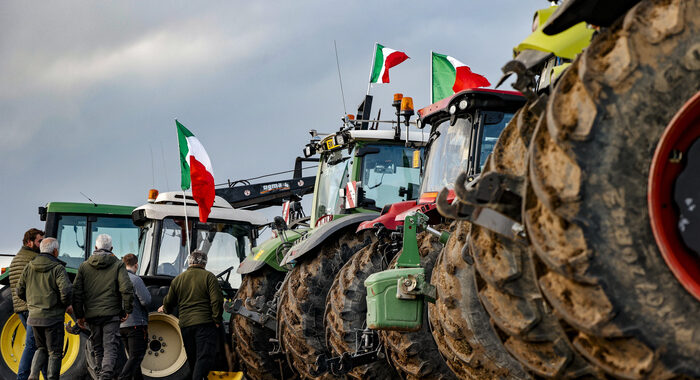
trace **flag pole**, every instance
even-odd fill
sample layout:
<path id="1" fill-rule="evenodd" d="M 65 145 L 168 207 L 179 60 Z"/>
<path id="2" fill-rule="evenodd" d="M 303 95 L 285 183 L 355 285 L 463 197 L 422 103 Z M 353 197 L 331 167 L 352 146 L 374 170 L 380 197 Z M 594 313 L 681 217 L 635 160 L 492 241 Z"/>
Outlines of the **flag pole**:
<path id="1" fill-rule="evenodd" d="M 435 103 L 433 96 L 433 86 L 434 86 L 433 82 L 434 78 L 433 67 L 433 55 L 434 53 L 431 49 L 430 56 L 430 100 L 431 104 Z"/>
<path id="2" fill-rule="evenodd" d="M 369 77 L 368 84 L 367 95 L 370 95 L 371 86 L 372 82 L 372 75 L 376 57 L 376 53 L 378 42 L 375 42 L 375 44 L 372 53 L 371 66 L 370 64 Z"/>
<path id="3" fill-rule="evenodd" d="M 187 214 L 187 200 L 185 190 L 184 188 L 181 188 L 183 196 L 183 205 L 185 221 L 184 231 L 186 239 L 187 252 L 188 256 L 191 254 L 190 243 L 189 230 L 189 226 Z M 178 122 L 177 118 L 175 118 L 176 125 L 176 127 Z M 179 145 L 179 137 L 178 139 L 178 147 Z"/>
<path id="4" fill-rule="evenodd" d="M 183 202 L 185 221 L 185 232 L 187 248 L 188 256 L 191 254 L 190 240 L 189 233 L 189 226 L 187 212 L 187 206 L 186 202 L 187 202 L 185 190 L 182 190 L 183 196 Z"/>

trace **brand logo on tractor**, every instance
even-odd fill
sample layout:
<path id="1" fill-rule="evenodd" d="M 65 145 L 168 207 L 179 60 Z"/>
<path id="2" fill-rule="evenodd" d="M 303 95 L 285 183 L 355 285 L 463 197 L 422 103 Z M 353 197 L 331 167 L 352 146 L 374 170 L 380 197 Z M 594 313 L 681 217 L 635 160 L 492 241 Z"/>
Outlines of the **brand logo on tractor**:
<path id="1" fill-rule="evenodd" d="M 290 186 L 288 182 L 279 182 L 281 183 L 267 184 L 262 186 L 262 189 L 261 194 L 264 194 L 272 191 L 289 190 Z"/>

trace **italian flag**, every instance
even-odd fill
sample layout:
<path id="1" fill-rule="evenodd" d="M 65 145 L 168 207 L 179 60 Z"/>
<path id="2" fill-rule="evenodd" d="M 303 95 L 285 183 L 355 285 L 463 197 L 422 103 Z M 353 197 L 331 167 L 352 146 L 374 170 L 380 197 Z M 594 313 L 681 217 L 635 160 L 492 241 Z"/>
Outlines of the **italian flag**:
<path id="1" fill-rule="evenodd" d="M 215 190 L 212 166 L 208 155 L 199 140 L 186 127 L 176 120 L 181 169 L 181 187 L 183 191 L 191 188 L 193 198 L 199 206 L 199 220 L 204 223 L 206 222 L 215 198 Z"/>
<path id="2" fill-rule="evenodd" d="M 385 47 L 380 44 L 376 44 L 373 67 L 370 79 L 370 83 L 389 83 L 389 69 L 401 63 L 409 58 L 404 52 L 397 51 L 393 49 Z"/>
<path id="3" fill-rule="evenodd" d="M 453 57 L 432 52 L 432 103 L 433 103 L 466 89 L 490 86 L 490 82 L 483 76 L 472 72 L 470 68 L 463 63 Z"/>

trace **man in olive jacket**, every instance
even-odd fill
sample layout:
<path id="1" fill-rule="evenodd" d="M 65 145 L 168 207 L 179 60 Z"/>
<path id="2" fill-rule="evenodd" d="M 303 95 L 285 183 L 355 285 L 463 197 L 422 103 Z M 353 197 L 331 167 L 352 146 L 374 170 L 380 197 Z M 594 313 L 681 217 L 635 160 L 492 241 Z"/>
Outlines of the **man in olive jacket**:
<path id="1" fill-rule="evenodd" d="M 95 371 L 99 380 L 113 379 L 118 353 L 120 335 L 119 330 L 119 324 L 126 320 L 133 307 L 133 287 L 126 270 L 123 262 L 112 254 L 112 238 L 106 234 L 100 234 L 96 239 L 95 250 L 88 260 L 81 264 L 74 282 L 74 298 L 73 309 L 78 321 L 78 325 L 84 328 L 86 320 L 90 333 L 89 339 L 96 358 L 96 366 Z"/>
<path id="2" fill-rule="evenodd" d="M 29 376 L 32 361 L 36 348 L 34 336 L 32 328 L 27 326 L 28 310 L 26 303 L 18 297 L 17 291 L 19 280 L 27 264 L 39 254 L 40 244 L 44 236 L 44 231 L 33 228 L 25 232 L 23 239 L 23 246 L 11 261 L 9 279 L 12 295 L 14 311 L 18 316 L 22 324 L 26 328 L 25 344 L 19 364 L 17 380 L 27 380 Z"/>
<path id="3" fill-rule="evenodd" d="M 207 254 L 199 250 L 194 250 L 188 258 L 189 266 L 187 270 L 174 278 L 167 294 L 159 311 L 171 314 L 177 307 L 179 311 L 179 323 L 187 356 L 187 360 L 194 380 L 206 379 L 209 373 L 214 367 L 219 335 L 217 329 L 221 326 L 223 307 L 223 294 L 215 275 L 205 269 L 207 261 Z"/>
<path id="4" fill-rule="evenodd" d="M 17 292 L 20 299 L 26 301 L 29 313 L 27 323 L 31 326 L 34 333 L 37 349 L 32 362 L 30 380 L 38 380 L 41 371 L 45 368 L 47 380 L 59 380 L 63 350 L 64 332 L 63 322 L 66 309 L 71 305 L 72 291 L 72 286 L 62 262 L 56 258 L 58 254 L 58 241 L 53 238 L 45 238 L 40 245 L 41 253 L 26 266 L 20 278 Z"/>

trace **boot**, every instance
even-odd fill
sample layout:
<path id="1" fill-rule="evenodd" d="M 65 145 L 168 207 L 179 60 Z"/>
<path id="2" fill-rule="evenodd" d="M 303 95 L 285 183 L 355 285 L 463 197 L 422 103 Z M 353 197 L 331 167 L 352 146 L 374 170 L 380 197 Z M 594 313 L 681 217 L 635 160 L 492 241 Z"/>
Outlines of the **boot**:
<path id="1" fill-rule="evenodd" d="M 45 368 L 47 364 L 48 354 L 46 348 L 42 347 L 42 348 L 37 349 L 33 358 L 31 366 L 31 372 L 28 380 L 39 380 L 41 372 L 46 372 Z"/>

